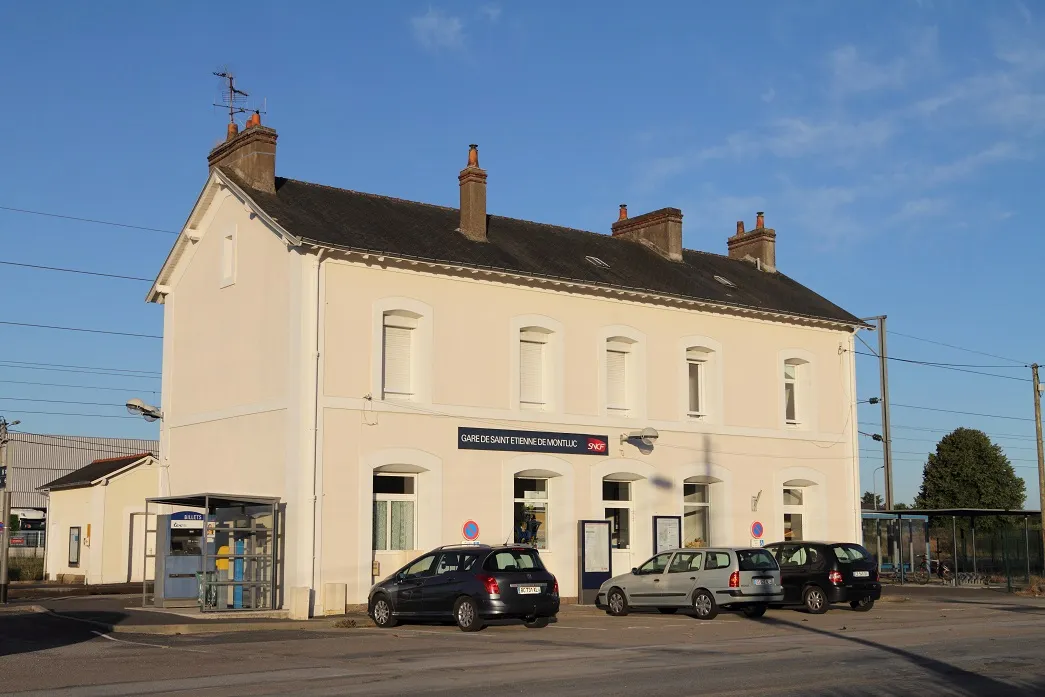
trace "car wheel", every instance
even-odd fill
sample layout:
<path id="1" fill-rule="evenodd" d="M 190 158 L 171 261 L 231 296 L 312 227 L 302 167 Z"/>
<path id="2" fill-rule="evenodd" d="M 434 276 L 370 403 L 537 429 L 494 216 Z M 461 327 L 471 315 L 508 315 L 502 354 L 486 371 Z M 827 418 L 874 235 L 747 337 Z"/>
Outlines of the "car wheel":
<path id="1" fill-rule="evenodd" d="M 744 607 L 742 613 L 749 618 L 759 618 L 764 616 L 767 610 L 767 605 L 763 604 L 752 604 Z"/>
<path id="2" fill-rule="evenodd" d="M 629 613 L 629 608 L 626 597 L 621 589 L 613 588 L 610 592 L 607 598 L 608 613 L 612 616 L 625 616 Z"/>
<path id="3" fill-rule="evenodd" d="M 550 621 L 550 618 L 546 617 L 525 618 L 524 623 L 527 628 L 542 628 L 547 627 Z"/>
<path id="4" fill-rule="evenodd" d="M 661 607 L 657 610 L 662 614 L 675 614 L 679 608 L 672 607 Z"/>
<path id="5" fill-rule="evenodd" d="M 375 624 L 380 628 L 391 628 L 397 625 L 397 620 L 393 615 L 392 608 L 387 598 L 383 596 L 379 596 L 372 602 L 371 613 L 371 617 Z"/>
<path id="6" fill-rule="evenodd" d="M 457 602 L 454 609 L 454 617 L 458 627 L 463 631 L 468 632 L 472 632 L 481 630 L 484 624 L 479 612 L 479 607 L 475 600 L 469 597 L 462 597 Z"/>
<path id="7" fill-rule="evenodd" d="M 803 595 L 803 605 L 810 614 L 824 614 L 828 609 L 828 604 L 826 596 L 822 588 L 818 586 L 810 586 L 805 591 Z"/>
<path id="8" fill-rule="evenodd" d="M 869 597 L 865 597 L 857 601 L 853 601 L 849 604 L 853 610 L 861 612 L 866 612 L 871 610 L 874 606 L 875 600 Z"/>
<path id="9" fill-rule="evenodd" d="M 706 620 L 710 620 L 717 616 L 718 610 L 714 599 L 708 591 L 702 590 L 694 594 L 693 605 L 694 612 L 699 619 Z"/>

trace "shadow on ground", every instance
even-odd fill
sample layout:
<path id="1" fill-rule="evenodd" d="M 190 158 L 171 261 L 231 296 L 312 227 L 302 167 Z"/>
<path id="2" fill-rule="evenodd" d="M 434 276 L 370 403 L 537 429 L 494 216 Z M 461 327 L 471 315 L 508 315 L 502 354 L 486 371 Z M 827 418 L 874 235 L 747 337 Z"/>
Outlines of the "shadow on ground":
<path id="1" fill-rule="evenodd" d="M 0 657 L 22 654 L 67 646 L 95 639 L 103 629 L 93 622 L 114 625 L 126 617 L 117 613 L 70 613 L 72 618 L 89 620 L 88 622 L 76 621 L 49 614 L 26 610 L 25 612 L 6 612 L 0 615 Z M 75 617 L 79 614 L 84 617 Z"/>

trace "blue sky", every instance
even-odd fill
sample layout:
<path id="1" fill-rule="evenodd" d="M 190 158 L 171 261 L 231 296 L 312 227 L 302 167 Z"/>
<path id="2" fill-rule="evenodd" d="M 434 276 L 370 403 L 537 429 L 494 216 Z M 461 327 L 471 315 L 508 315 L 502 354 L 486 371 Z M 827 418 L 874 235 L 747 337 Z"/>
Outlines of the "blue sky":
<path id="1" fill-rule="evenodd" d="M 777 231 L 779 268 L 860 316 L 889 314 L 891 330 L 1025 361 L 1045 361 L 1038 310 L 1045 235 L 1038 228 L 1045 73 L 1044 8 L 1020 2 L 647 3 L 595 2 L 271 3 L 102 3 L 82 4 L 6 3 L 0 10 L 0 62 L 8 68 L 2 76 L 0 205 L 179 230 L 205 178 L 205 154 L 225 133 L 212 70 L 230 65 L 243 88 L 268 105 L 265 121 L 280 130 L 279 171 L 281 175 L 454 206 L 467 143 L 479 142 L 492 212 L 607 232 L 621 201 L 635 213 L 668 205 L 682 208 L 687 247 L 722 253 L 738 218 L 751 225 L 759 209 Z M 30 414 L 28 410 L 125 414 L 117 407 L 10 401 L 14 397 L 121 404 L 131 394 L 154 399 L 155 378 L 14 369 L 3 360 L 158 372 L 159 340 L 82 334 L 0 326 L 0 380 L 107 386 L 114 392 L 0 382 L 0 410 L 32 432 L 151 437 L 157 430 L 137 420 Z M 896 500 L 911 500 L 920 481 L 922 456 L 942 433 L 918 430 L 974 426 L 996 435 L 1034 492 L 1031 390 L 1027 382 L 893 363 L 891 381 L 893 402 L 1018 417 L 1008 420 L 895 408 Z M 160 334 L 161 310 L 143 301 L 147 284 L 0 266 L 0 320 Z M 174 236 L 0 211 L 0 259 L 149 277 L 158 271 Z M 1018 365 L 893 335 L 889 349 L 898 357 L 979 365 Z M 859 393 L 864 398 L 878 394 L 875 360 L 860 357 Z M 863 487 L 872 489 L 873 444 L 864 438 Z M 877 407 L 861 407 L 861 429 L 876 432 Z M 983 371 L 1025 378 L 1027 369 L 999 368 Z"/>

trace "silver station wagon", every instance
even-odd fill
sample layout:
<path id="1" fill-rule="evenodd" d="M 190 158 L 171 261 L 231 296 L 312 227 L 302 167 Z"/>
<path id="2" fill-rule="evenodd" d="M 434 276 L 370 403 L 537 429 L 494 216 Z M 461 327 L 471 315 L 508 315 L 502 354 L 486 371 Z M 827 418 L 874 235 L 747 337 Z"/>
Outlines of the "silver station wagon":
<path id="1" fill-rule="evenodd" d="M 764 615 L 769 604 L 781 602 L 783 598 L 779 566 L 774 558 L 764 548 L 744 548 L 680 549 L 659 553 L 628 573 L 611 578 L 601 586 L 596 601 L 596 606 L 615 616 L 627 615 L 631 608 L 655 608 L 666 614 L 674 613 L 680 609 L 690 609 L 699 619 L 713 619 L 720 609 L 740 609 L 748 617 L 756 618 Z"/>

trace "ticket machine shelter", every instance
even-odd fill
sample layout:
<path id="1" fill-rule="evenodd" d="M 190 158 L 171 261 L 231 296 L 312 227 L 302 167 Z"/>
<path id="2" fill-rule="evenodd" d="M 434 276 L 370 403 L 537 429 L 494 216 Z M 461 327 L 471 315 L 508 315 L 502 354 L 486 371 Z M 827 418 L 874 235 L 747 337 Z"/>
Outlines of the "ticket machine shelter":
<path id="1" fill-rule="evenodd" d="M 155 573 L 146 574 L 145 578 L 154 578 L 143 583 L 143 606 L 199 606 L 202 612 L 219 611 L 277 609 L 282 603 L 281 572 L 281 555 L 283 536 L 279 499 L 274 497 L 203 493 L 189 495 L 146 498 L 145 566 L 155 568 Z"/>

